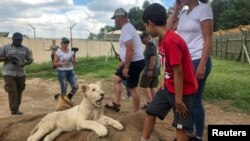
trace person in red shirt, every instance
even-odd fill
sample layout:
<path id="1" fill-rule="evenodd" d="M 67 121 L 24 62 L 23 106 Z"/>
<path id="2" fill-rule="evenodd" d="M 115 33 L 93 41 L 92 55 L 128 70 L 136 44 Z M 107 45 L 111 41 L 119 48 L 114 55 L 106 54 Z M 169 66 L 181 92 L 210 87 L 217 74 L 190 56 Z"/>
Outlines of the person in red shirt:
<path id="1" fill-rule="evenodd" d="M 146 27 L 147 31 L 153 38 L 159 36 L 160 40 L 159 45 L 159 55 L 160 61 L 164 70 L 164 85 L 160 88 L 150 104 L 148 106 L 146 110 L 147 114 L 145 118 L 143 132 L 141 139 L 141 141 L 147 141 L 150 137 L 152 131 L 157 117 L 163 120 L 170 110 L 173 109 L 174 114 L 174 118 L 172 124 L 176 129 L 176 141 L 188 141 L 187 131 L 191 126 L 192 120 L 192 116 L 191 111 L 194 93 L 196 92 L 198 87 L 198 83 L 195 74 L 194 67 L 192 63 L 190 54 L 187 46 L 184 40 L 177 34 L 173 31 L 167 29 L 166 24 L 167 17 L 166 14 L 166 9 L 161 5 L 157 3 L 153 3 L 146 8 L 143 14 L 142 19 Z"/>

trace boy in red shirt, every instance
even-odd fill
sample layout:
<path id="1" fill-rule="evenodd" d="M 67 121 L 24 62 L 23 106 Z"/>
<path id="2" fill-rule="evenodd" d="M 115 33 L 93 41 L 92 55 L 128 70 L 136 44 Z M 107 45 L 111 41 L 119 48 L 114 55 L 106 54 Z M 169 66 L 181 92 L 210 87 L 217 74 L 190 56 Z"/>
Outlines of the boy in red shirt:
<path id="1" fill-rule="evenodd" d="M 157 117 L 163 120 L 164 118 L 171 109 L 173 109 L 174 115 L 174 119 L 172 124 L 176 129 L 176 136 L 177 141 L 188 141 L 187 129 L 191 127 L 191 121 L 192 119 L 191 110 L 193 99 L 193 94 L 196 92 L 198 85 L 194 69 L 189 51 L 185 42 L 180 36 L 171 30 L 166 29 L 166 22 L 167 18 L 166 13 L 166 9 L 160 4 L 155 3 L 148 6 L 145 10 L 142 17 L 142 21 L 144 22 L 147 31 L 153 38 L 159 36 L 160 40 L 159 45 L 159 56 L 162 66 L 164 70 L 164 85 L 157 93 L 152 101 L 148 106 L 146 110 L 147 114 L 144 123 L 143 134 L 140 141 L 147 141 L 150 137 L 152 131 Z"/>

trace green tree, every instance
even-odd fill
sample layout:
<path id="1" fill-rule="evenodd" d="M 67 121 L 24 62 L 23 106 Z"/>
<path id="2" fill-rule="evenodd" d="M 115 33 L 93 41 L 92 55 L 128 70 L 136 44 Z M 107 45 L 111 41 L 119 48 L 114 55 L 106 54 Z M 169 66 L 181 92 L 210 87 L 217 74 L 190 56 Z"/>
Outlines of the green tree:
<path id="1" fill-rule="evenodd" d="M 145 0 L 142 7 L 144 11 L 146 8 L 146 7 L 150 5 L 150 1 L 149 3 L 148 0 Z"/>
<path id="2" fill-rule="evenodd" d="M 130 9 L 128 13 L 128 18 L 132 25 L 134 25 L 134 27 L 138 30 L 144 31 L 145 29 L 145 28 L 141 20 L 141 17 L 143 13 L 143 10 L 138 7 L 134 7 Z"/>
<path id="3" fill-rule="evenodd" d="M 96 36 L 97 39 L 102 39 L 105 33 L 105 28 L 101 28 L 100 31 Z"/>
<path id="4" fill-rule="evenodd" d="M 219 29 L 219 20 L 220 14 L 224 11 L 226 7 L 225 4 L 228 2 L 224 0 L 213 0 L 213 3 L 212 1 L 211 5 L 213 12 L 213 19 L 214 23 L 213 25 L 214 31 L 220 30 Z"/>
<path id="5" fill-rule="evenodd" d="M 228 29 L 232 28 L 237 27 L 240 25 L 246 25 L 250 24 L 250 11 L 249 13 L 250 5 L 249 0 L 214 0 L 211 5 L 213 10 L 214 18 L 214 30 L 216 31 L 220 29 Z"/>
<path id="6" fill-rule="evenodd" d="M 90 31 L 88 39 L 93 40 L 96 38 L 96 34 L 95 34 L 91 32 Z"/>
<path id="7" fill-rule="evenodd" d="M 115 30 L 116 28 L 113 26 L 106 25 L 105 27 L 104 25 L 105 32 L 107 32 L 107 33 Z"/>
<path id="8" fill-rule="evenodd" d="M 237 27 L 240 25 L 245 25 L 250 24 L 250 11 L 249 13 L 250 5 L 249 0 L 229 0 L 227 5 L 227 9 L 222 13 L 221 14 L 219 20 L 219 27 L 222 29 L 227 29 Z"/>

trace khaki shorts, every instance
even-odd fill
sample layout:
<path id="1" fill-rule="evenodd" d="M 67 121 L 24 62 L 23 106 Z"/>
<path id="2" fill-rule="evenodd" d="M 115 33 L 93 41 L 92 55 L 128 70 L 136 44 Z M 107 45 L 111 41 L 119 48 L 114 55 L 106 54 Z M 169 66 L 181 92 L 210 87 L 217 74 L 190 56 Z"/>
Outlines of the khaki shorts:
<path id="1" fill-rule="evenodd" d="M 158 85 L 158 76 L 148 77 L 147 74 L 141 74 L 140 82 L 139 86 L 142 88 L 156 88 Z"/>

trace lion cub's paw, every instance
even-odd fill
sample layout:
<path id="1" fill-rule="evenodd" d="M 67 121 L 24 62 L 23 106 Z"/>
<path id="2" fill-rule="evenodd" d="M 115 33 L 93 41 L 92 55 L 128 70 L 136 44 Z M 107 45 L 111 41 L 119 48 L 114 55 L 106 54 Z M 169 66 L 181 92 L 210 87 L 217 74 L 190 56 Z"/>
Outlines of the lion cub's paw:
<path id="1" fill-rule="evenodd" d="M 114 126 L 113 124 L 114 128 L 116 128 L 118 130 L 122 130 L 124 128 L 122 124 L 119 122 L 118 121 L 114 122 Z"/>
<path id="2" fill-rule="evenodd" d="M 99 127 L 95 130 L 96 134 L 100 137 L 103 137 L 107 135 L 108 133 L 108 131 L 106 127 L 105 126 L 101 126 Z"/>

